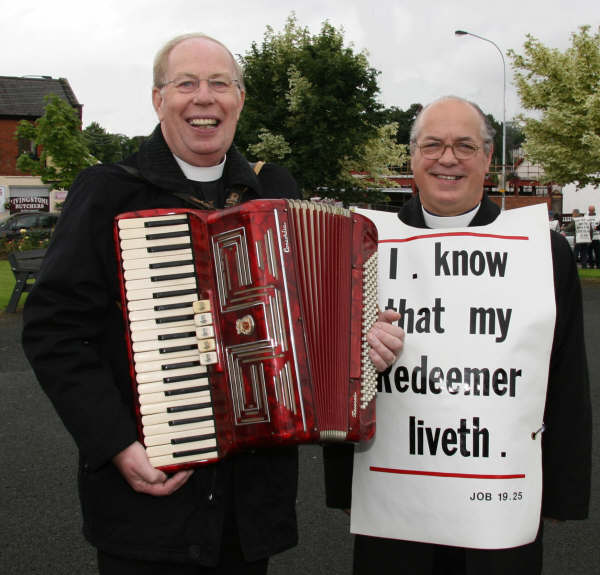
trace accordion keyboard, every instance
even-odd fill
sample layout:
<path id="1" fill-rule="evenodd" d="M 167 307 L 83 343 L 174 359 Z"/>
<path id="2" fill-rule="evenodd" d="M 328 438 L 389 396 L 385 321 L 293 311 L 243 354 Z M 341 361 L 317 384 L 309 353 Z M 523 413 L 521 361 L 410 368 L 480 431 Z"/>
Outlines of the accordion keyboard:
<path id="1" fill-rule="evenodd" d="M 205 459 L 215 459 L 218 455 L 214 418 L 207 366 L 217 362 L 212 317 L 209 300 L 201 300 L 194 270 L 191 235 L 188 218 L 184 213 L 150 218 L 125 219 L 119 221 L 119 239 L 134 369 L 139 397 L 142 431 L 149 460 L 154 467 L 161 467 Z"/>

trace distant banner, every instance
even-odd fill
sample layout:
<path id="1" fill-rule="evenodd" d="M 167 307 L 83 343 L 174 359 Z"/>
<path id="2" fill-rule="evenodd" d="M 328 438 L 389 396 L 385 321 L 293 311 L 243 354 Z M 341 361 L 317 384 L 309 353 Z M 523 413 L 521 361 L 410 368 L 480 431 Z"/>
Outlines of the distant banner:
<path id="1" fill-rule="evenodd" d="M 533 541 L 539 525 L 542 492 L 541 437 L 549 361 L 555 318 L 553 276 L 546 206 L 539 205 L 503 212 L 492 225 L 473 228 L 435 230 L 411 228 L 401 223 L 395 214 L 360 210 L 377 224 L 379 240 L 380 307 L 397 309 L 402 315 L 401 324 L 406 332 L 405 348 L 398 361 L 380 378 L 377 402 L 377 432 L 374 440 L 356 448 L 353 487 L 351 531 L 367 535 L 473 548 L 509 548 Z"/>
<path id="2" fill-rule="evenodd" d="M 577 244 L 582 243 L 590 243 L 592 238 L 591 237 L 591 227 L 592 223 L 591 219 L 586 216 L 582 216 L 573 219 L 575 226 L 575 241 Z"/>

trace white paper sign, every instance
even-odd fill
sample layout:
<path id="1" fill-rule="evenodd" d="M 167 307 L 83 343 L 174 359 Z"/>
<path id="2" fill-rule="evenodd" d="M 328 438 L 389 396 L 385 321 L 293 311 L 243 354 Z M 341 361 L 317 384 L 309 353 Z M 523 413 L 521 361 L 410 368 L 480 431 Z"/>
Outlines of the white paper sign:
<path id="1" fill-rule="evenodd" d="M 582 216 L 580 217 L 574 218 L 575 226 L 575 231 L 576 243 L 591 243 L 591 226 L 592 222 L 590 220 L 587 216 Z"/>
<path id="2" fill-rule="evenodd" d="M 377 404 L 377 429 L 375 439 L 355 448 L 351 532 L 381 537 L 476 548 L 507 548 L 525 544 L 536 538 L 541 506 L 541 432 L 549 362 L 555 318 L 553 276 L 546 206 L 540 205 L 503 212 L 492 225 L 471 228 L 436 230 L 411 228 L 401 223 L 396 214 L 360 210 L 378 226 L 380 307 L 392 307 L 403 313 L 402 325 L 407 333 L 402 356 L 380 382 Z"/>
<path id="3" fill-rule="evenodd" d="M 592 237 L 593 240 L 600 240 L 600 215 L 588 216 L 590 215 L 586 216 L 589 218 L 591 225 L 593 234 Z"/>

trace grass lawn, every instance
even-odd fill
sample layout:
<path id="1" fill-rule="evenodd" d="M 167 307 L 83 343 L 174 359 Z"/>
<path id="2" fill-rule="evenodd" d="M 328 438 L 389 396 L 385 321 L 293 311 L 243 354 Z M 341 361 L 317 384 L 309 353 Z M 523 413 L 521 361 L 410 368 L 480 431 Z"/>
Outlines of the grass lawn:
<path id="1" fill-rule="evenodd" d="M 600 281 L 600 269 L 580 269 L 579 274 L 580 278 L 585 281 Z"/>
<path id="2" fill-rule="evenodd" d="M 15 285 L 15 279 L 9 264 L 8 260 L 0 260 L 0 313 L 4 312 L 8 304 Z M 28 294 L 26 292 L 21 296 L 17 310 L 21 310 Z"/>

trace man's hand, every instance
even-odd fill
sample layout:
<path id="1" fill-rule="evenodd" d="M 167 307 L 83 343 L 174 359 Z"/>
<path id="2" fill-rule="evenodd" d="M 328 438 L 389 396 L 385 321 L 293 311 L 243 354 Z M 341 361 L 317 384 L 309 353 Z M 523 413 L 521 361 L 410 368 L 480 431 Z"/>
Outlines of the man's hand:
<path id="1" fill-rule="evenodd" d="M 137 441 L 113 457 L 113 462 L 127 482 L 135 491 L 155 496 L 163 496 L 170 495 L 186 483 L 194 470 L 179 471 L 170 477 L 163 472 L 152 467 L 149 461 L 144 447 Z"/>
<path id="2" fill-rule="evenodd" d="M 392 323 L 398 321 L 402 315 L 393 310 L 385 310 L 379 314 L 379 320 L 373 324 L 367 335 L 367 340 L 371 347 L 369 354 L 374 365 L 378 371 L 383 371 L 395 362 L 403 347 L 404 339 L 404 330 Z"/>

